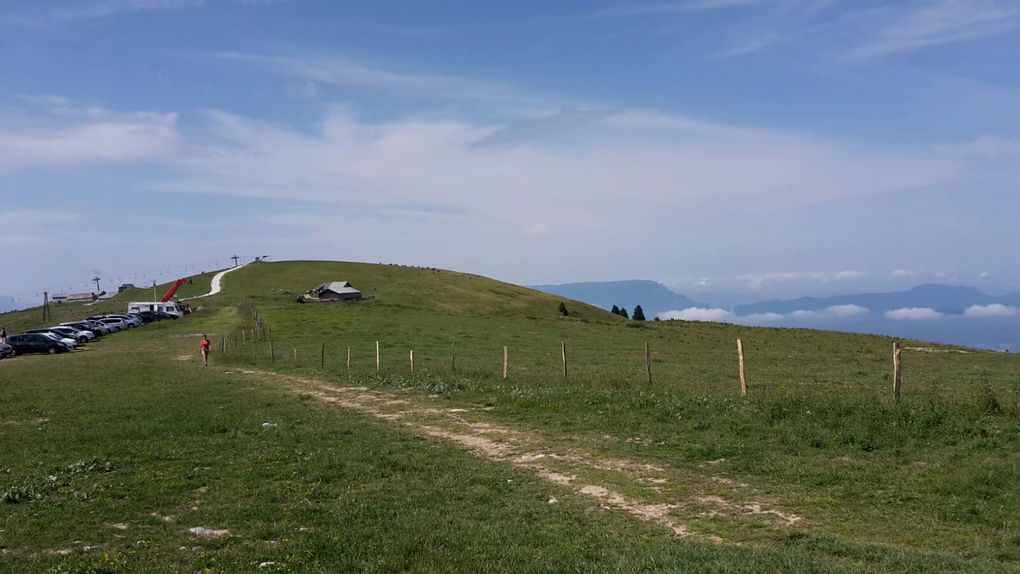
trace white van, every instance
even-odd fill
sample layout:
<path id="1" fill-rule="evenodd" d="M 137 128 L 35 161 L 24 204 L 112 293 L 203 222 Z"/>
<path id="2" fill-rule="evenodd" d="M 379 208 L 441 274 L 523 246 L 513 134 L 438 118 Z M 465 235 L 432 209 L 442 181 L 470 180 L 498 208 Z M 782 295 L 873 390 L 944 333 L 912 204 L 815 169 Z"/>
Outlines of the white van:
<path id="1" fill-rule="evenodd" d="M 179 317 L 181 317 L 185 314 L 175 302 L 170 301 L 166 302 L 129 302 L 127 313 L 136 313 L 144 311 L 159 311 Z"/>

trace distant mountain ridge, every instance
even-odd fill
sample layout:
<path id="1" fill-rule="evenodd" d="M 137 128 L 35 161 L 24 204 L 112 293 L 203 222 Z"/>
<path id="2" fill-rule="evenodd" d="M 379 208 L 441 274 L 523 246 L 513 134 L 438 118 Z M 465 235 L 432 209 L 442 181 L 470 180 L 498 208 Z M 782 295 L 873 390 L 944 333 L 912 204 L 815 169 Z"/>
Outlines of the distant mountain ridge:
<path id="1" fill-rule="evenodd" d="M 0 295 L 0 312 L 4 312 L 14 310 L 18 307 L 15 302 L 15 300 L 11 297 Z"/>
<path id="2" fill-rule="evenodd" d="M 531 285 L 530 288 L 556 295 L 580 301 L 608 309 L 615 305 L 626 308 L 631 313 L 636 305 L 641 305 L 645 315 L 650 319 L 662 312 L 691 307 L 705 306 L 695 301 L 670 290 L 660 283 L 650 280 L 623 280 L 625 281 L 587 282 L 546 285 Z"/>
<path id="3" fill-rule="evenodd" d="M 855 305 L 864 307 L 874 312 L 881 312 L 910 307 L 919 307 L 930 308 L 945 314 L 962 314 L 967 307 L 974 305 L 987 305 L 995 303 L 1013 306 L 1020 306 L 1020 292 L 996 296 L 988 295 L 975 288 L 940 284 L 924 284 L 905 291 L 878 293 L 867 293 L 849 294 L 826 297 L 807 297 L 785 300 L 775 300 L 737 306 L 732 310 L 739 315 L 748 315 L 762 313 L 775 313 L 786 314 L 801 310 L 808 311 L 817 311 L 839 305 Z"/>

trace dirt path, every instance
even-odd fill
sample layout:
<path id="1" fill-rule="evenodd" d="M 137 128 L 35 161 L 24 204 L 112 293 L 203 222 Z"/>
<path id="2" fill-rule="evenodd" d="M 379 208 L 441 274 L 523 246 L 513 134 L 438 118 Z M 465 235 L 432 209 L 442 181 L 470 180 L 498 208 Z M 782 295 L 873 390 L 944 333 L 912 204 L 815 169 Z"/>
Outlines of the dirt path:
<path id="1" fill-rule="evenodd" d="M 253 369 L 235 369 L 228 372 L 265 381 L 284 383 L 293 392 L 308 395 L 324 402 L 369 415 L 427 436 L 454 442 L 485 458 L 532 470 L 537 476 L 564 487 L 565 493 L 590 498 L 604 508 L 624 511 L 644 521 L 664 527 L 678 537 L 719 542 L 728 541 L 716 533 L 739 525 L 788 529 L 802 520 L 800 516 L 777 509 L 774 502 L 755 500 L 756 489 L 712 471 L 722 461 L 709 461 L 686 468 L 669 468 L 595 454 L 576 437 L 549 436 L 486 421 L 484 416 L 492 407 L 450 408 L 434 398 L 406 392 L 387 392 L 352 386 L 338 386 L 325 381 Z M 550 497 L 549 504 L 555 504 L 558 499 Z"/>

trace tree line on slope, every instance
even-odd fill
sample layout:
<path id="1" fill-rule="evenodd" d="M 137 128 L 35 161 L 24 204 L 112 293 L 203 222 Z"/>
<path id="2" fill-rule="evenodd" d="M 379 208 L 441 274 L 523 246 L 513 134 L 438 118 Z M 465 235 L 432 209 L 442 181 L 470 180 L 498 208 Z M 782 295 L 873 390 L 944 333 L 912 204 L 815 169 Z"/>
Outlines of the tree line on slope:
<path id="1" fill-rule="evenodd" d="M 640 305 L 635 306 L 632 316 L 629 316 L 626 308 L 613 305 L 610 312 L 617 315 L 634 320 L 641 321 L 647 320 Z"/>

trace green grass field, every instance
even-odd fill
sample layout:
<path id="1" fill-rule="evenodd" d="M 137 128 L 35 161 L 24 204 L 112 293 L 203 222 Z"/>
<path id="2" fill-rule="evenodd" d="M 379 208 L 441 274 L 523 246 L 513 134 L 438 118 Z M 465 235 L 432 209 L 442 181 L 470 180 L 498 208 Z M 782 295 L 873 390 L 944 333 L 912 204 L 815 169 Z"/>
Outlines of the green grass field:
<path id="1" fill-rule="evenodd" d="M 423 268 L 323 262 L 256 263 L 225 276 L 223 295 L 193 302 L 206 308 L 182 320 L 113 335 L 71 355 L 0 360 L 0 572 L 391 571 L 1020 572 L 1020 360 L 1010 355 L 905 340 L 903 401 L 894 403 L 891 391 L 891 338 L 684 322 L 634 322 L 568 300 L 569 317 L 558 315 L 559 298 L 475 276 Z M 296 295 L 329 280 L 349 280 L 368 297 L 359 303 L 296 304 Z M 744 340 L 750 394 L 739 396 L 735 339 Z M 10 331 L 40 325 L 40 311 L 0 315 Z M 202 368 L 196 347 L 202 332 L 214 339 L 213 366 Z M 62 304 L 53 310 L 58 321 L 77 317 L 87 308 Z M 197 279 L 184 297 L 207 291 L 210 275 Z M 188 531 L 196 526 L 229 533 L 207 538 Z M 645 343 L 652 351 L 652 383 L 645 372 Z M 561 342 L 567 349 L 568 377 L 562 377 Z M 504 345 L 509 353 L 509 378 L 502 378 Z"/>

